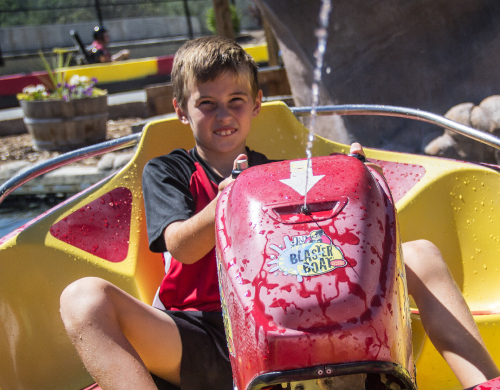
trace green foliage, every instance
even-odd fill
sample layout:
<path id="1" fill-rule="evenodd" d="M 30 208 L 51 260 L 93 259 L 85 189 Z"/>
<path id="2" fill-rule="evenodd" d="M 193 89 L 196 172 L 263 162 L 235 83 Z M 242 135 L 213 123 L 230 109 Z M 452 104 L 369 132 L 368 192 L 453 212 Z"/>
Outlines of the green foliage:
<path id="1" fill-rule="evenodd" d="M 71 57 L 69 54 L 64 60 L 64 55 L 65 51 L 60 49 L 53 49 L 56 54 L 52 66 L 42 52 L 39 51 L 40 58 L 47 73 L 48 79 L 44 78 L 40 78 L 42 84 L 35 86 L 31 85 L 24 88 L 22 92 L 16 95 L 18 100 L 46 100 L 53 99 L 66 101 L 88 97 L 94 97 L 106 95 L 107 91 L 94 87 L 98 80 L 94 78 L 90 79 L 88 77 L 75 75 L 67 83 L 66 76 L 66 69 L 69 65 Z"/>
<path id="2" fill-rule="evenodd" d="M 231 19 L 234 33 L 237 34 L 240 32 L 240 24 L 241 18 L 239 13 L 237 9 L 234 5 L 230 5 Z M 217 30 L 216 25 L 214 8 L 210 7 L 206 13 L 206 19 L 207 27 L 213 34 L 217 34 Z"/>
<path id="3" fill-rule="evenodd" d="M 52 66 L 51 66 L 46 58 L 43 53 L 39 51 L 40 58 L 50 80 L 48 84 L 49 89 L 55 91 L 60 94 L 60 92 L 62 85 L 66 78 L 66 74 L 65 70 L 69 65 L 71 59 L 71 55 L 66 56 L 66 61 L 64 58 L 64 50 L 54 49 L 54 51 L 56 54 L 55 60 Z"/>

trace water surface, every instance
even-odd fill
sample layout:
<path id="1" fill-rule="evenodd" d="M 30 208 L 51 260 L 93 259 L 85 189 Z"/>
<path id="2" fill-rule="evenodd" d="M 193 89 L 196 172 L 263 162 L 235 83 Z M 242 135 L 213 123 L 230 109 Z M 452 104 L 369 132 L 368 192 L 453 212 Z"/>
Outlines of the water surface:
<path id="1" fill-rule="evenodd" d="M 37 204 L 35 205 L 28 205 L 22 208 L 21 207 L 5 206 L 0 207 L 0 237 L 2 237 L 34 218 L 41 214 L 52 207 L 52 206 L 44 204 Z"/>

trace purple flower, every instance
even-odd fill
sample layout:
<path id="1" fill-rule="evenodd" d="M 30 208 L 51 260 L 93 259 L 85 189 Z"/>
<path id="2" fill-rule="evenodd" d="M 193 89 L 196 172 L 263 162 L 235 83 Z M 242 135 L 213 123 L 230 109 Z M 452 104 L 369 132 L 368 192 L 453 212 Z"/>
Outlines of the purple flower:
<path id="1" fill-rule="evenodd" d="M 63 98 L 64 101 L 67 102 L 71 99 L 70 98 L 68 95 L 64 95 Z"/>
<path id="2" fill-rule="evenodd" d="M 98 80 L 97 78 L 93 77 L 92 76 L 91 81 L 93 84 L 97 84 Z"/>

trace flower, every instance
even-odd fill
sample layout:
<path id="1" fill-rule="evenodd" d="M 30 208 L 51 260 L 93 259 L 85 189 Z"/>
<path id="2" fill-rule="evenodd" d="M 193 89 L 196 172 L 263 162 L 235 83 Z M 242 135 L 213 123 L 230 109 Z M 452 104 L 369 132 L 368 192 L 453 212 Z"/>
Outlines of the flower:
<path id="1" fill-rule="evenodd" d="M 73 75 L 68 83 L 66 80 L 66 69 L 69 64 L 69 57 L 63 65 L 63 55 L 62 51 L 55 50 L 57 54 L 56 61 L 57 65 L 53 71 L 43 53 L 39 52 L 42 61 L 47 71 L 47 77 L 41 80 L 43 84 L 33 85 L 24 88 L 23 91 L 16 96 L 18 100 L 62 100 L 67 101 L 77 99 L 96 97 L 106 95 L 107 91 L 95 87 L 98 80 L 94 77 L 90 79 L 86 76 Z"/>
<path id="2" fill-rule="evenodd" d="M 96 79 L 94 78 L 90 79 L 85 76 L 74 75 L 70 80 L 69 83 L 57 84 L 56 89 L 52 91 L 48 91 L 45 85 L 39 84 L 36 86 L 31 85 L 23 89 L 22 93 L 17 94 L 17 100 L 27 100 L 31 101 L 36 100 L 62 100 L 67 101 L 76 99 L 89 98 L 106 95 L 107 91 L 95 87 Z"/>

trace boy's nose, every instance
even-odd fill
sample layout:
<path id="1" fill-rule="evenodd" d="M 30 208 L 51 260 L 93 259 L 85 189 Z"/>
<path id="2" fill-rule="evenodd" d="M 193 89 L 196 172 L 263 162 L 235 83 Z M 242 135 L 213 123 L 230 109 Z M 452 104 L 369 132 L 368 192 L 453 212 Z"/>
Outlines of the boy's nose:
<path id="1" fill-rule="evenodd" d="M 230 113 L 226 106 L 219 106 L 217 110 L 216 117 L 217 120 L 222 120 L 227 119 L 230 117 Z"/>

